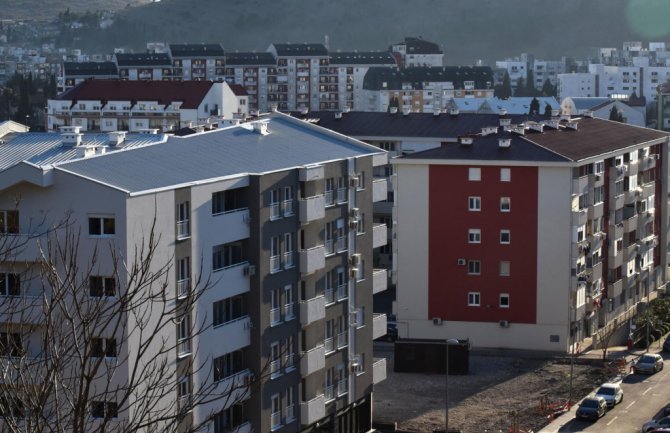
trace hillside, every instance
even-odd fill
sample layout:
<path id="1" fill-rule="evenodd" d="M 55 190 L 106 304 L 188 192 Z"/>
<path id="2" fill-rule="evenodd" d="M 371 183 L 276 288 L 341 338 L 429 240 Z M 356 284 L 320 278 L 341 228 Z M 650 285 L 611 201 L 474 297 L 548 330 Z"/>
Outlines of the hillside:
<path id="1" fill-rule="evenodd" d="M 383 49 L 407 35 L 418 35 L 441 44 L 445 51 L 448 64 L 468 63 L 480 58 L 488 61 L 529 51 L 540 58 L 559 58 L 563 55 L 583 55 L 600 46 L 620 47 L 624 40 L 663 40 L 670 32 L 670 25 L 665 18 L 670 15 L 670 2 L 666 0 L 500 0 L 340 0 L 247 0 L 242 2 L 227 0 L 164 0 L 121 11 L 111 28 L 79 38 L 85 48 L 110 51 L 115 47 L 129 47 L 142 51 L 147 41 L 188 42 L 221 42 L 227 50 L 265 50 L 271 42 L 322 42 L 327 34 L 332 49 Z"/>
<path id="2" fill-rule="evenodd" d="M 88 11 L 104 10 L 115 11 L 130 7 L 148 3 L 153 0 L 0 0 L 0 19 L 32 19 L 45 20 L 52 19 L 60 13 L 68 9 L 73 12 L 82 13 Z"/>

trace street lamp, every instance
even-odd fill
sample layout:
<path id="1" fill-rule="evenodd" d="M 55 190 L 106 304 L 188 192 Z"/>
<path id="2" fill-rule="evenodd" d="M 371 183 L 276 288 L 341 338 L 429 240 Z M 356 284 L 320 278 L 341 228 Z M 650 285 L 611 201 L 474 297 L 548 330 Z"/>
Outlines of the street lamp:
<path id="1" fill-rule="evenodd" d="M 449 432 L 449 378 L 449 345 L 461 343 L 456 339 L 445 339 L 445 355 L 446 360 L 445 365 L 446 369 L 445 374 L 445 433 Z"/>
<path id="2" fill-rule="evenodd" d="M 28 122 L 30 117 L 30 115 L 26 115 L 25 118 L 25 132 L 28 132 L 29 130 Z"/>

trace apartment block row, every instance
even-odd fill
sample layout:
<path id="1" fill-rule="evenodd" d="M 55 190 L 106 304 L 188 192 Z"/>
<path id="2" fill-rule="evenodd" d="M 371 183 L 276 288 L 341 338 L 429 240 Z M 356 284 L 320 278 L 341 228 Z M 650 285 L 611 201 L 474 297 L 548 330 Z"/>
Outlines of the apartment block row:
<path id="1" fill-rule="evenodd" d="M 387 164 L 387 154 L 378 148 L 276 112 L 262 120 L 184 137 L 168 137 L 158 134 L 82 134 L 74 128 L 65 128 L 61 134 L 16 134 L 0 150 L 6 155 L 0 168 L 0 209 L 2 234 L 29 235 L 44 208 L 49 210 L 45 225 L 66 214 L 81 238 L 77 255 L 92 298 L 104 296 L 111 304 L 129 282 L 124 271 L 115 272 L 114 258 L 128 264 L 151 232 L 160 237 L 151 269 L 158 272 L 165 261 L 168 265 L 165 303 L 174 311 L 174 325 L 161 329 L 160 339 L 175 348 L 166 352 L 149 349 L 147 353 L 166 359 L 177 386 L 159 406 L 174 405 L 184 426 L 206 424 L 213 432 L 290 431 L 317 431 L 366 432 L 371 430 L 373 385 L 385 378 L 385 359 L 374 359 L 371 340 L 386 334 L 386 316 L 373 314 L 372 294 L 386 288 L 386 273 L 374 269 L 373 250 L 384 246 L 387 238 L 376 236 L 378 224 L 373 223 L 373 201 L 381 198 L 375 188 L 386 180 L 375 178 L 375 168 Z M 41 299 L 49 284 L 38 279 L 23 279 L 28 269 L 40 266 L 39 243 L 15 255 L 4 256 L 0 268 L 13 290 L 1 293 L 5 299 Z M 118 361 L 114 381 L 130 380 L 122 353 L 134 354 L 137 332 L 129 315 L 129 325 L 115 335 L 98 335 L 92 355 Z M 29 357 L 42 357 L 47 349 L 39 345 L 44 326 L 23 327 L 5 307 L 0 316 L 0 328 L 14 337 L 16 346 Z M 91 399 L 91 414 L 113 424 L 131 418 L 138 406 L 116 400 L 112 390 Z M 114 252 L 92 261 L 97 247 Z M 204 388 L 210 390 L 204 402 L 197 393 Z"/>

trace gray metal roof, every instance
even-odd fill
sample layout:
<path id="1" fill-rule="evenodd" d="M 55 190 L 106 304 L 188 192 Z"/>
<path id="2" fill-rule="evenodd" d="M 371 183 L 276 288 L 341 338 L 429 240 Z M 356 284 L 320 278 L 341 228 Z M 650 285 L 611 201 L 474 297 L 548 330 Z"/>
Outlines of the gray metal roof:
<path id="1" fill-rule="evenodd" d="M 0 171 L 5 170 L 21 162 L 25 161 L 38 166 L 46 166 L 60 163 L 77 158 L 77 150 L 71 146 L 62 146 L 62 135 L 58 133 L 35 133 L 29 132 L 16 134 L 4 144 L 0 144 Z M 127 134 L 122 148 L 126 149 L 155 144 L 165 141 L 165 136 L 161 134 L 157 135 L 151 134 Z M 83 134 L 82 144 L 100 146 L 109 144 L 108 134 L 104 133 L 97 134 Z M 116 150 L 108 147 L 108 152 Z"/>
<path id="2" fill-rule="evenodd" d="M 570 97 L 575 106 L 576 110 L 589 110 L 593 108 L 602 104 L 611 102 L 612 99 L 604 97 Z"/>
<path id="3" fill-rule="evenodd" d="M 185 137 L 170 137 L 167 143 L 159 146 L 150 146 L 62 164 L 59 168 L 103 183 L 130 193 L 146 191 L 241 174 L 270 172 L 298 166 L 314 164 L 336 159 L 379 153 L 379 149 L 363 144 L 358 144 L 345 137 L 340 138 L 311 125 L 277 114 L 269 115 L 268 136 L 252 131 L 250 123 Z"/>

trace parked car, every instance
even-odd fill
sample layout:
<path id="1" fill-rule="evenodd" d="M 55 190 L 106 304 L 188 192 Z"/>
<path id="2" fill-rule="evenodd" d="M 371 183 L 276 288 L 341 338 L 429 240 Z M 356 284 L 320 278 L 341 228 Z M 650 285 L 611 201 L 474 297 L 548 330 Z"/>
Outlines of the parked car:
<path id="1" fill-rule="evenodd" d="M 586 419 L 597 420 L 605 414 L 607 410 L 607 404 L 604 398 L 596 396 L 597 397 L 588 397 L 582 400 L 576 412 L 576 418 L 581 418 Z"/>
<path id="2" fill-rule="evenodd" d="M 666 416 L 668 417 L 661 418 L 654 420 L 653 419 L 645 423 L 642 428 L 642 433 L 647 433 L 652 431 L 658 429 L 670 428 L 670 416 Z"/>
<path id="3" fill-rule="evenodd" d="M 611 408 L 620 403 L 623 399 L 623 391 L 619 383 L 605 383 L 600 386 L 595 395 L 598 397 L 602 397 L 606 402 L 608 407 Z"/>
<path id="4" fill-rule="evenodd" d="M 670 333 L 666 338 L 663 344 L 663 351 L 670 351 Z"/>
<path id="5" fill-rule="evenodd" d="M 659 354 L 654 354 L 646 353 L 641 356 L 633 367 L 634 373 L 638 373 L 653 374 L 663 369 L 664 365 L 663 359 Z"/>

